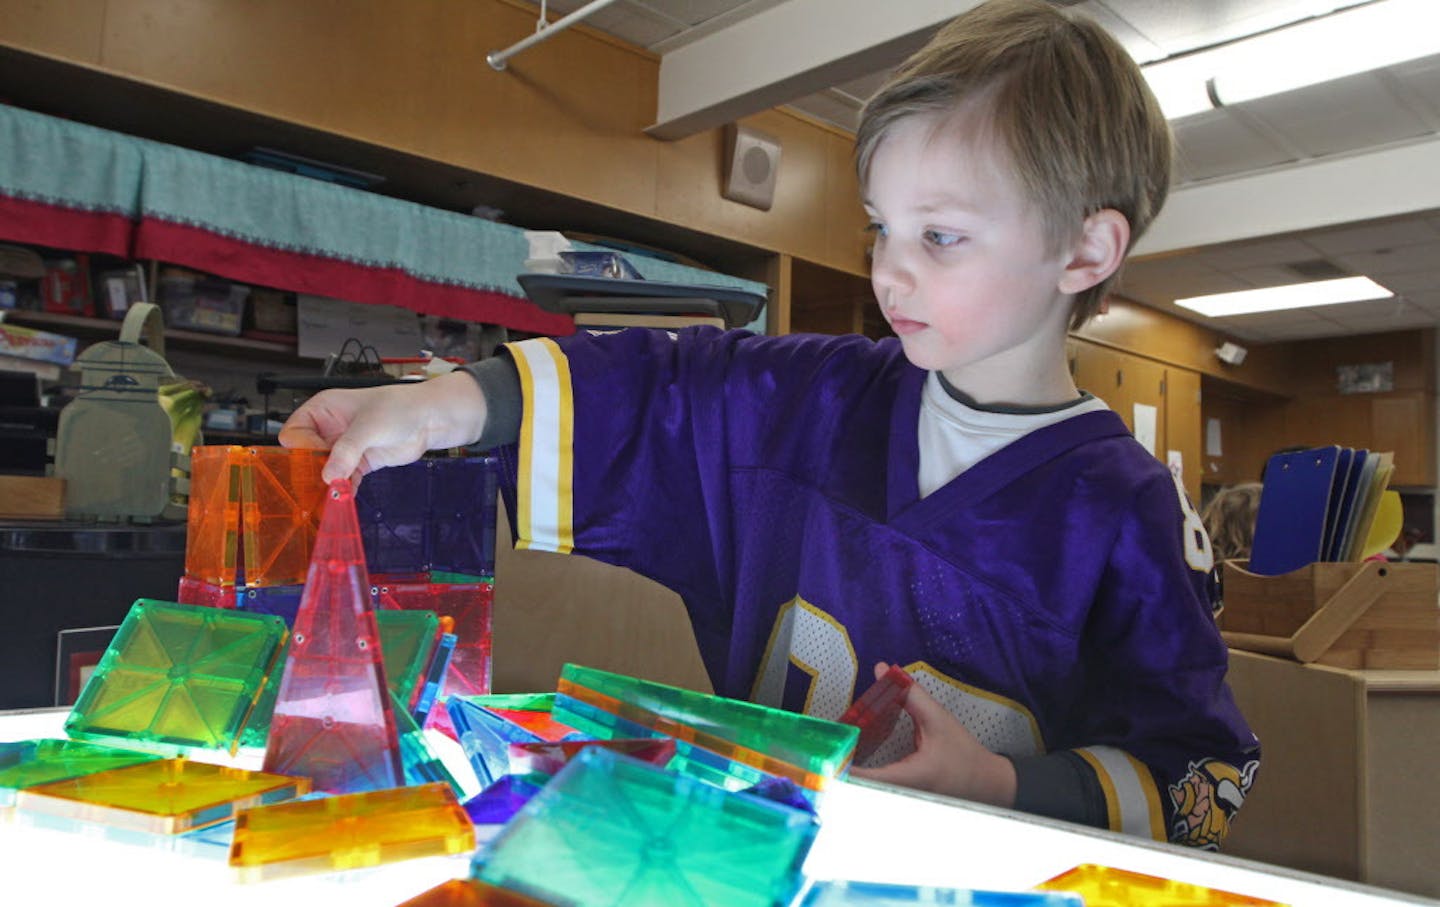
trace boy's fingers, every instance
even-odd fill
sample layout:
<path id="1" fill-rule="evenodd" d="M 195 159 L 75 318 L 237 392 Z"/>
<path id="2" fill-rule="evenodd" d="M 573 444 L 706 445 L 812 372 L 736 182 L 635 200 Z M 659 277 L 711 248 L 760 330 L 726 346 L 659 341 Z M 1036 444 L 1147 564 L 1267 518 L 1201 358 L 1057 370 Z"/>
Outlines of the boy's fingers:
<path id="1" fill-rule="evenodd" d="M 347 441 L 342 438 L 331 450 L 330 455 L 322 471 L 321 477 L 326 483 L 344 478 L 355 479 L 362 469 L 363 452 L 356 443 Z"/>
<path id="2" fill-rule="evenodd" d="M 287 423 L 280 431 L 277 438 L 279 444 L 283 447 L 295 449 L 326 449 L 329 445 L 310 424 L 295 424 Z"/>

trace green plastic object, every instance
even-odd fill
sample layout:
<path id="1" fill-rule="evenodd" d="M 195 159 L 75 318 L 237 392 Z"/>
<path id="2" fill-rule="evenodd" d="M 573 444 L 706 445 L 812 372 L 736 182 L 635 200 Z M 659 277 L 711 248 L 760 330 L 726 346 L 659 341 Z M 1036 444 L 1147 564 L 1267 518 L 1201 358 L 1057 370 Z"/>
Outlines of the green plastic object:
<path id="1" fill-rule="evenodd" d="M 758 797 L 731 792 L 598 748 L 591 748 L 573 760 L 527 803 L 476 861 L 475 877 L 553 903 L 596 905 L 706 905 L 710 907 L 767 907 L 790 904 L 801 882 L 800 870 L 817 830 L 811 814 Z"/>
<path id="2" fill-rule="evenodd" d="M 494 708 L 518 711 L 528 711 L 549 712 L 553 711 L 556 693 L 512 693 L 510 694 L 490 694 L 465 696 L 468 701 L 482 708 Z"/>
<path id="3" fill-rule="evenodd" d="M 563 666 L 558 692 L 640 726 L 690 741 L 725 758 L 790 780 L 815 791 L 847 768 L 859 737 L 857 727 L 742 701 L 692 691 L 573 664 Z M 634 736 L 624 730 L 605 736 Z"/>
<path id="4" fill-rule="evenodd" d="M 0 808 L 13 805 L 16 791 L 37 785 L 79 777 L 108 770 L 157 760 L 162 757 L 156 754 L 73 740 L 34 739 L 0 743 Z"/>
<path id="5" fill-rule="evenodd" d="M 396 704 L 408 704 L 413 701 L 416 688 L 434 655 L 439 638 L 439 619 L 433 612 L 419 611 L 376 610 L 376 616 L 388 689 L 396 698 Z M 263 747 L 266 741 L 288 649 L 288 639 L 242 733 L 241 745 Z"/>
<path id="6" fill-rule="evenodd" d="M 246 721 L 282 648 L 288 632 L 281 617 L 142 599 L 136 601 L 82 691 L 64 726 L 72 738 L 103 741 L 115 739 L 187 749 L 236 750 Z"/>
<path id="7" fill-rule="evenodd" d="M 427 741 L 423 730 L 392 689 L 392 709 L 395 715 L 401 760 L 405 783 L 412 786 L 438 782 L 448 785 L 459 800 L 464 798 L 465 790 L 452 775 Z"/>

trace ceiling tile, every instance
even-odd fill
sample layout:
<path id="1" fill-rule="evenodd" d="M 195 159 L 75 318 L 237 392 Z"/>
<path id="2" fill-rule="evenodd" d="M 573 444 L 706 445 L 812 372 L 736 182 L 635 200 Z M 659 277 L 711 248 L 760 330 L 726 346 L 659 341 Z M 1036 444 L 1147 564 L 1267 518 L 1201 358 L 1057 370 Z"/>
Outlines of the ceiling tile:
<path id="1" fill-rule="evenodd" d="M 585 24 L 602 30 L 632 44 L 647 48 L 663 40 L 674 37 L 685 31 L 685 26 L 641 4 L 632 2 L 620 2 L 599 10 L 585 19 Z"/>
<path id="2" fill-rule="evenodd" d="M 1245 102 L 1238 106 L 1313 158 L 1380 145 L 1428 134 L 1432 131 L 1428 123 L 1403 106 L 1392 91 L 1372 72 L 1357 75 Z"/>
<path id="3" fill-rule="evenodd" d="M 1383 221 L 1350 225 L 1306 233 L 1304 240 L 1328 256 L 1356 252 L 1363 252 L 1381 248 L 1392 248 L 1440 238 L 1440 217 L 1431 219 L 1415 218 L 1391 219 Z"/>
<path id="4" fill-rule="evenodd" d="M 1343 4 L 1334 0 L 1207 0 L 1203 2 L 1156 2 L 1152 0 L 1102 0 L 1101 4 L 1145 38 L 1172 54 L 1184 52 L 1278 27 L 1331 10 Z"/>
<path id="5" fill-rule="evenodd" d="M 1269 167 L 1294 160 L 1294 156 L 1248 126 L 1225 110 L 1214 110 L 1172 123 L 1177 147 L 1177 184 L 1201 180 Z"/>
<path id="6" fill-rule="evenodd" d="M 1264 239 L 1213 247 L 1199 251 L 1196 257 L 1206 264 L 1219 270 L 1232 270 L 1252 267 L 1281 265 L 1321 258 L 1316 249 L 1297 238 L 1286 237 L 1277 239 Z"/>
<path id="7" fill-rule="evenodd" d="M 777 5 L 779 0 L 768 2 L 751 2 L 751 0 L 638 0 L 666 16 L 691 26 L 696 26 L 715 18 L 743 8 L 747 16 L 756 14 L 762 9 Z"/>
<path id="8" fill-rule="evenodd" d="M 1411 242 L 1404 245 L 1373 247 L 1367 250 L 1359 250 L 1333 256 L 1334 261 L 1358 274 L 1363 274 L 1379 280 L 1381 275 L 1401 274 L 1440 267 L 1440 238 L 1416 243 L 1411 236 Z"/>
<path id="9" fill-rule="evenodd" d="M 835 92 L 827 91 L 807 96 L 787 105 L 810 116 L 852 132 L 858 127 L 860 108 L 846 96 L 837 97 Z"/>
<path id="10" fill-rule="evenodd" d="M 1429 57 L 1390 68 L 1387 72 L 1407 91 L 1406 100 L 1423 106 L 1428 114 L 1434 118 L 1440 118 L 1440 57 Z"/>
<path id="11" fill-rule="evenodd" d="M 1155 304 L 1181 298 L 1246 289 L 1250 287 L 1224 272 L 1216 270 L 1193 258 L 1181 257 L 1129 263 L 1125 266 L 1117 292 L 1137 300 Z"/>

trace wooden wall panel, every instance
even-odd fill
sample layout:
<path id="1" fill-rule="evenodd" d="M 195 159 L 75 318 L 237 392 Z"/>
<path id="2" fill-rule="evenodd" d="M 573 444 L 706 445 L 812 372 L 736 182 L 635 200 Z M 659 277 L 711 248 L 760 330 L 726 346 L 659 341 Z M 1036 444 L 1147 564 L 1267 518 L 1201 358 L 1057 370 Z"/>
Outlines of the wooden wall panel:
<path id="1" fill-rule="evenodd" d="M 1204 468 L 1202 457 L 1201 378 L 1196 372 L 1176 368 L 1166 368 L 1165 374 L 1164 438 L 1165 444 L 1161 454 L 1162 460 L 1170 450 L 1180 451 L 1183 467 L 1183 485 L 1192 502 L 1198 507 L 1201 499 L 1201 484 Z"/>
<path id="2" fill-rule="evenodd" d="M 868 222 L 861 199 L 861 190 L 855 174 L 853 160 L 853 141 L 851 136 L 833 133 L 827 139 L 826 239 L 826 255 L 821 259 L 840 269 L 868 278 L 869 272 L 868 248 L 872 239 L 866 230 Z"/>
<path id="3" fill-rule="evenodd" d="M 100 61 L 104 15 L 107 0 L 30 0 L 0 4 L 0 41 L 32 47 L 35 51 L 95 66 Z M 5 88 L 0 86 L 0 97 L 4 96 Z"/>

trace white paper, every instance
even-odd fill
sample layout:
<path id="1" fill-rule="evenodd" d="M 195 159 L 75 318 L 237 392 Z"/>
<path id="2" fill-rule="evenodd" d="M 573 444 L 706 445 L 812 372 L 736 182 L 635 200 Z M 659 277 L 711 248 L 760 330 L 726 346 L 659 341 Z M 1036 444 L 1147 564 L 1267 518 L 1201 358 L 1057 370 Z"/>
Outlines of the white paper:
<path id="1" fill-rule="evenodd" d="M 1153 457 L 1156 453 L 1157 441 L 1157 407 L 1135 402 L 1133 410 L 1134 436 Z"/>
<path id="2" fill-rule="evenodd" d="M 1172 449 L 1167 451 L 1166 462 L 1170 472 L 1177 482 L 1183 483 L 1184 477 L 1183 456 L 1181 451 Z"/>
<path id="3" fill-rule="evenodd" d="M 418 357 L 424 344 L 418 313 L 398 306 L 361 304 L 323 297 L 300 294 L 297 298 L 298 356 L 323 359 L 334 353 L 339 353 L 351 337 L 375 349 L 380 357 Z M 346 351 L 347 358 L 359 352 L 352 343 Z"/>
<path id="4" fill-rule="evenodd" d="M 1206 429 L 1205 452 L 1207 457 L 1222 457 L 1222 437 L 1221 422 L 1220 418 L 1210 417 L 1206 423 Z"/>

